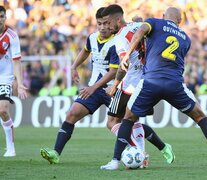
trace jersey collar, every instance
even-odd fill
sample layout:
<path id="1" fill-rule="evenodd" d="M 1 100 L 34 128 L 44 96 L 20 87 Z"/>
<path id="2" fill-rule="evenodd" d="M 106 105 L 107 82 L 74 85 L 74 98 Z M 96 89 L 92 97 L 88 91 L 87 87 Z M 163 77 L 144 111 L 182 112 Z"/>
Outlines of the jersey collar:
<path id="1" fill-rule="evenodd" d="M 97 37 L 97 41 L 101 44 L 107 42 L 108 41 L 114 37 L 114 35 L 113 33 L 110 37 L 106 38 L 108 39 L 100 40 L 100 33 L 98 33 Z"/>

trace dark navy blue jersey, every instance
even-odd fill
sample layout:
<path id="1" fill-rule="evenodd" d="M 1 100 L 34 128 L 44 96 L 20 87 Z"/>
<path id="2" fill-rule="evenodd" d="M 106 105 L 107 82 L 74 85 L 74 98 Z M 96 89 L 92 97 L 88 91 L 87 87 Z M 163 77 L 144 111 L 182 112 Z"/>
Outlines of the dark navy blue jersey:
<path id="1" fill-rule="evenodd" d="M 152 18 L 146 19 L 144 23 L 148 25 L 151 28 L 146 36 L 146 60 L 143 73 L 143 79 L 154 78 L 166 78 L 178 81 L 183 83 L 184 62 L 184 58 L 190 48 L 191 43 L 190 39 L 185 32 L 180 29 L 174 22 L 170 20 Z"/>

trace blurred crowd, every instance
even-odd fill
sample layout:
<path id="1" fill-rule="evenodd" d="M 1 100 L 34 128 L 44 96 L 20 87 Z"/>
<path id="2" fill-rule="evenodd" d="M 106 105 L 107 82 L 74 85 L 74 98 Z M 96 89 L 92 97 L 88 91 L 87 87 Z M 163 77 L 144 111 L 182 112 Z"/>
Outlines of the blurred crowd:
<path id="1" fill-rule="evenodd" d="M 123 0 L 74 0 L 4 0 L 3 3 L 7 9 L 7 24 L 18 32 L 20 38 L 22 54 L 23 57 L 32 56 L 52 56 L 56 55 L 63 56 L 68 56 L 72 62 L 77 56 L 78 52 L 82 49 L 85 44 L 86 39 L 88 35 L 96 30 L 95 12 L 98 8 L 112 3 L 116 3 L 122 6 L 125 12 L 125 17 L 127 21 L 131 21 L 132 17 L 136 15 L 140 16 L 144 18 L 153 17 L 162 18 L 163 12 L 167 7 L 172 6 L 180 7 L 183 11 L 183 20 L 181 26 L 192 39 L 192 47 L 186 59 L 185 80 L 188 87 L 196 94 L 207 94 L 207 12 L 205 8 L 207 7 L 207 0 Z M 31 95 L 64 95 L 71 96 L 76 95 L 79 87 L 86 85 L 90 74 L 90 70 L 89 61 L 86 61 L 79 69 L 79 73 L 81 77 L 81 81 L 78 87 L 72 84 L 71 88 L 67 88 L 68 68 L 62 66 L 60 60 L 51 60 L 48 58 L 31 61 L 24 61 L 24 83 L 30 90 Z M 49 86 L 50 91 L 47 90 Z"/>

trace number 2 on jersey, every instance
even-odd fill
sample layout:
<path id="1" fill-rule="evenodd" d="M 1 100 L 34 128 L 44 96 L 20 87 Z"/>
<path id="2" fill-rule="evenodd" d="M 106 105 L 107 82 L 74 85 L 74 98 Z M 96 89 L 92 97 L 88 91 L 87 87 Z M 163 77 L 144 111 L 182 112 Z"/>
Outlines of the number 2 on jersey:
<path id="1" fill-rule="evenodd" d="M 171 45 L 167 47 L 162 53 L 162 57 L 170 60 L 174 60 L 176 59 L 176 55 L 172 53 L 179 47 L 179 42 L 176 37 L 172 36 L 168 36 L 166 39 L 166 42 Z"/>

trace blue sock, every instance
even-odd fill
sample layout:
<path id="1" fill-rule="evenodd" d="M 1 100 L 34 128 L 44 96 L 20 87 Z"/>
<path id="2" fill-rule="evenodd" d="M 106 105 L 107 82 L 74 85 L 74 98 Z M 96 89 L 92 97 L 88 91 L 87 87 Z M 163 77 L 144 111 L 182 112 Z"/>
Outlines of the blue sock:
<path id="1" fill-rule="evenodd" d="M 70 139 L 73 132 L 74 126 L 74 124 L 71 124 L 65 121 L 64 121 L 61 128 L 60 129 L 57 136 L 56 143 L 54 148 L 58 153 L 60 155 L 65 145 L 69 139 Z"/>
<path id="2" fill-rule="evenodd" d="M 119 159 L 121 159 L 121 155 L 123 151 L 128 144 L 130 140 L 132 128 L 134 124 L 135 123 L 131 121 L 126 119 L 124 119 L 123 118 L 122 123 L 119 129 L 117 138 L 115 146 L 113 159 L 121 160 Z"/>
<path id="3" fill-rule="evenodd" d="M 207 138 L 207 117 L 206 117 L 202 119 L 198 122 L 198 124 L 200 127 L 202 131 L 206 138 Z"/>

